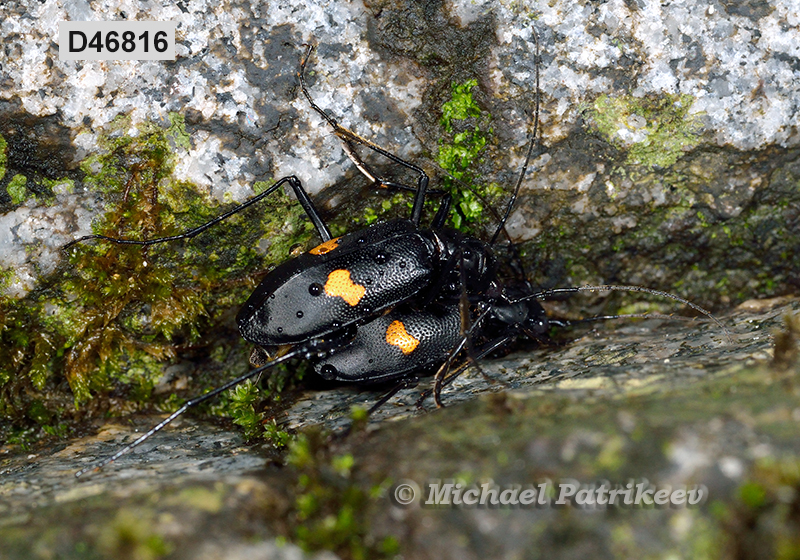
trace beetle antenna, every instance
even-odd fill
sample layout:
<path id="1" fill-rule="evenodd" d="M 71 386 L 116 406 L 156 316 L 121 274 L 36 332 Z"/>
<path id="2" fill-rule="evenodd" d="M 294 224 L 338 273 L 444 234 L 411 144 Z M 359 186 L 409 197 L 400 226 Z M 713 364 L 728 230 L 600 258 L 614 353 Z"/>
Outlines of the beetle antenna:
<path id="1" fill-rule="evenodd" d="M 728 343 L 733 344 L 731 333 L 711 312 L 686 299 L 670 293 L 641 286 L 629 285 L 587 285 L 577 287 L 550 289 L 534 293 L 517 299 L 513 303 L 521 302 L 527 300 L 545 298 L 556 294 L 565 293 L 574 293 L 590 291 L 613 291 L 636 292 L 643 292 L 677 301 L 689 307 L 711 319 L 724 333 Z"/>
<path id="2" fill-rule="evenodd" d="M 541 93 L 540 88 L 540 63 L 539 42 L 535 27 L 532 26 L 532 35 L 535 46 L 534 62 L 535 70 L 535 102 L 533 134 L 528 145 L 526 156 L 511 197 L 507 206 L 506 211 L 490 241 L 490 245 L 494 245 L 501 232 L 504 228 L 516 201 L 524 178 L 533 153 L 534 148 L 539 142 L 539 124 L 540 102 Z"/>
<path id="3" fill-rule="evenodd" d="M 188 409 L 214 397 L 227 390 L 279 364 L 303 354 L 306 349 L 301 347 L 271 361 L 266 364 L 232 380 L 200 396 L 191 399 L 165 419 L 135 440 L 112 455 L 91 466 L 79 470 L 74 476 L 79 477 L 91 471 L 97 472 L 106 465 L 128 453 L 165 427 L 187 411 Z"/>

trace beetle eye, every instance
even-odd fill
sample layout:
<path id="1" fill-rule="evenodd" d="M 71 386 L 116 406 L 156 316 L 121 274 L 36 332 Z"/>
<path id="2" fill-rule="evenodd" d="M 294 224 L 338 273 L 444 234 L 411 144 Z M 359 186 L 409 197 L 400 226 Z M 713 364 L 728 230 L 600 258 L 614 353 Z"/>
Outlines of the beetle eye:
<path id="1" fill-rule="evenodd" d="M 308 289 L 309 293 L 313 296 L 318 296 L 322 293 L 323 289 L 322 285 L 318 283 L 314 283 L 310 284 Z"/>

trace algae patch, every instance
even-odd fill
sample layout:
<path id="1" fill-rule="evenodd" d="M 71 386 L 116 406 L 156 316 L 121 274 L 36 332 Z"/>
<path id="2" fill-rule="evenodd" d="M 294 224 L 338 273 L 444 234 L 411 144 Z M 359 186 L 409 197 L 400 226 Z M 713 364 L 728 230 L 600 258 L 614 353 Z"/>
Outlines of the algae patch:
<path id="1" fill-rule="evenodd" d="M 674 95 L 666 94 L 659 97 L 636 97 L 629 95 L 615 97 L 604 95 L 598 97 L 589 109 L 588 114 L 592 126 L 610 142 L 619 148 L 627 151 L 626 164 L 667 167 L 673 164 L 687 151 L 698 145 L 700 140 L 701 123 L 697 115 L 690 112 L 694 97 L 687 95 Z"/>

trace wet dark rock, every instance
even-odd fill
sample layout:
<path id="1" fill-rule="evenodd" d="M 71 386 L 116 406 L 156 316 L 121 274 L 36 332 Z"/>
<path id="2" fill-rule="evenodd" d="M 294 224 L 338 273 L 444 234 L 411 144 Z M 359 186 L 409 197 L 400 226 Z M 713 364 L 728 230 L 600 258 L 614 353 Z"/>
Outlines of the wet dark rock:
<path id="1" fill-rule="evenodd" d="M 6 49 L 0 67 L 0 131 L 6 146 L 0 165 L 0 277 L 3 344 L 38 335 L 38 378 L 29 378 L 33 354 L 21 351 L 0 374 L 3 420 L 26 426 L 46 418 L 92 417 L 75 437 L 1 447 L 0 470 L 0 558 L 334 558 L 327 548 L 344 557 L 381 549 L 409 558 L 584 557 L 771 558 L 797 556 L 800 467 L 797 361 L 785 315 L 798 313 L 800 230 L 798 22 L 790 1 L 647 1 L 507 3 L 481 1 L 237 2 L 143 5 L 130 14 L 84 2 L 22 0 L 4 8 L 0 31 Z M 76 481 L 74 472 L 112 453 L 162 417 L 99 418 L 139 407 L 126 383 L 78 409 L 62 367 L 66 346 L 41 357 L 51 335 L 16 323 L 29 298 L 49 294 L 52 273 L 65 263 L 60 246 L 88 232 L 110 205 L 85 179 L 113 139 L 184 118 L 186 138 L 172 139 L 172 174 L 210 205 L 247 199 L 258 181 L 296 174 L 317 198 L 337 228 L 366 218 L 369 186 L 354 170 L 338 142 L 300 95 L 295 76 L 306 42 L 318 45 L 308 77 L 315 101 L 345 126 L 428 170 L 437 185 L 446 175 L 434 162 L 444 136 L 439 118 L 455 82 L 478 81 L 473 93 L 493 132 L 473 171 L 482 181 L 510 189 L 522 164 L 534 105 L 533 28 L 541 39 L 542 143 L 507 226 L 534 284 L 547 287 L 616 282 L 661 289 L 713 308 L 731 333 L 706 320 L 621 321 L 564 334 L 565 345 L 549 348 L 513 347 L 510 354 L 485 361 L 443 391 L 444 410 L 415 406 L 430 380 L 401 392 L 349 436 L 328 441 L 321 434 L 340 433 L 352 423 L 352 406 L 370 407 L 381 391 L 347 387 L 303 391 L 280 403 L 277 424 L 315 441 L 304 467 L 264 444 L 245 444 L 238 432 L 198 418 L 185 418 L 105 469 Z M 391 496 L 400 483 L 425 487 L 437 479 L 467 486 L 492 480 L 499 485 L 602 481 L 707 488 L 709 497 L 696 507 L 565 508 L 400 506 Z M 177 20 L 176 62 L 60 62 L 55 37 L 59 20 Z M 181 339 L 154 392 L 192 392 L 187 384 L 205 369 L 239 371 L 248 352 L 223 336 L 234 328 L 233 309 L 206 323 L 202 342 L 228 356 L 205 362 Z M 550 314 L 578 319 L 637 302 L 603 294 L 549 303 Z M 134 301 L 121 317 L 132 324 L 148 307 Z M 255 243 L 263 252 L 277 251 L 274 232 Z M 340 535 L 323 533 L 337 519 L 352 519 Z M 369 162 L 384 174 L 397 172 L 377 157 Z"/>

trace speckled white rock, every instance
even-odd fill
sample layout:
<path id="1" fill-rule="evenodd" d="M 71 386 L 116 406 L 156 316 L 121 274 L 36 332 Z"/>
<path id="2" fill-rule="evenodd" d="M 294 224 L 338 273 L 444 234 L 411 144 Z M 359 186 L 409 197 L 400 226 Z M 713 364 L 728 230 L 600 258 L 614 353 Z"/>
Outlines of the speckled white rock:
<path id="1" fill-rule="evenodd" d="M 373 14 L 361 1 L 295 0 L 278 3 L 195 0 L 184 4 L 66 0 L 18 0 L 0 5 L 0 36 L 5 46 L 0 63 L 0 101 L 18 101 L 25 112 L 40 117 L 56 114 L 72 132 L 79 159 L 94 150 L 101 129 L 119 115 L 129 115 L 134 125 L 145 121 L 166 122 L 170 112 L 194 112 L 201 121 L 212 121 L 259 140 L 257 150 L 239 149 L 202 126 L 193 132 L 191 149 L 179 153 L 175 176 L 194 182 L 219 201 L 242 201 L 252 194 L 253 181 L 295 173 L 313 194 L 339 181 L 351 166 L 340 146 L 295 88 L 293 98 L 284 92 L 292 88 L 302 42 L 321 46 L 313 62 L 313 92 L 316 102 L 350 128 L 409 159 L 436 149 L 419 143 L 412 112 L 422 104 L 426 90 L 425 71 L 405 60 L 384 60 L 369 43 L 368 26 Z M 584 108 L 602 93 L 639 96 L 679 93 L 695 97 L 691 111 L 701 119 L 705 142 L 745 150 L 797 145 L 800 102 L 800 0 L 772 0 L 752 6 L 705 0 L 679 0 L 672 2 L 611 0 L 598 5 L 568 1 L 542 2 L 447 0 L 443 9 L 462 27 L 492 14 L 497 36 L 490 69 L 496 96 L 513 99 L 518 106 L 508 112 L 516 148 L 509 150 L 509 170 L 518 167 L 529 126 L 526 103 L 519 95 L 533 89 L 532 31 L 535 24 L 542 41 L 544 63 L 541 70 L 544 107 L 542 117 L 548 142 L 566 138 Z M 59 61 L 57 41 L 59 20 L 171 20 L 177 22 L 177 61 Z M 30 245 L 45 238 L 51 243 L 89 233 L 88 206 L 78 193 L 50 209 L 18 209 L 4 216 L 0 230 L 0 267 L 21 270 L 7 293 L 18 296 L 33 288 L 38 272 L 51 269 L 53 256 Z M 508 228 L 530 240 L 541 227 L 515 216 Z M 640 140 L 642 123 L 633 122 L 618 135 L 624 143 Z M 38 213 L 37 235 L 20 235 L 19 225 Z M 370 96 L 379 97 L 383 114 L 367 116 Z M 594 179 L 593 174 L 570 177 L 569 185 L 586 186 Z M 82 208 L 79 219 L 59 219 L 55 214 L 72 215 L 76 207 Z M 284 118 L 292 124 L 272 133 Z M 403 126 L 388 125 L 382 119 L 390 117 Z"/>

